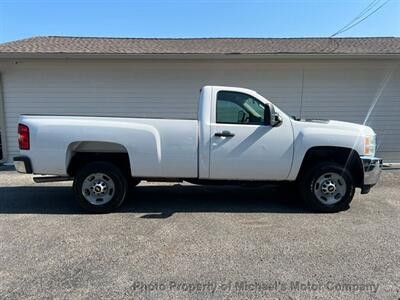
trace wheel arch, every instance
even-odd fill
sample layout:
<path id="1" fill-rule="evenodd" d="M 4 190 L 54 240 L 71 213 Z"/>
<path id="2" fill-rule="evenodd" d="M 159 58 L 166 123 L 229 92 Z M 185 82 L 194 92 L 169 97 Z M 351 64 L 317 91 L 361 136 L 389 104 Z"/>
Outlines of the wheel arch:
<path id="1" fill-rule="evenodd" d="M 66 165 L 67 175 L 74 176 L 79 169 L 84 165 L 90 162 L 99 161 L 105 161 L 113 163 L 122 169 L 127 175 L 131 176 L 131 161 L 127 148 L 123 145 L 115 142 L 97 141 L 76 141 L 69 144 L 66 154 Z"/>
<path id="2" fill-rule="evenodd" d="M 360 157 L 357 151 L 351 148 L 344 147 L 328 146 L 315 146 L 308 149 L 304 156 L 301 166 L 296 179 L 297 180 L 303 176 L 307 170 L 313 166 L 321 162 L 326 161 L 331 162 L 335 162 L 341 165 L 347 169 L 351 174 L 354 180 L 356 187 L 361 187 L 363 184 L 363 180 L 364 174 L 363 165 Z"/>

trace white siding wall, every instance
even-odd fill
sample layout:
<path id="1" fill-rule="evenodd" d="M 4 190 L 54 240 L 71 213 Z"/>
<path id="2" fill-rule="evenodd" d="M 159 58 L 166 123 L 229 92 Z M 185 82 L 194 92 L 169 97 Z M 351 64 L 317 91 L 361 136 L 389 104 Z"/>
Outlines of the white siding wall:
<path id="1" fill-rule="evenodd" d="M 400 161 L 400 65 L 392 64 L 366 63 L 361 65 L 347 64 L 339 64 L 332 66 L 309 67 L 305 69 L 302 112 L 302 116 L 333 119 L 369 125 L 376 131 L 378 138 L 378 155 L 382 157 L 387 161 Z"/>
<path id="2" fill-rule="evenodd" d="M 280 60 L 270 61 L 211 61 L 158 60 L 148 61 L 76 61 L 22 61 L 17 64 L 0 64 L 0 68 L 3 78 L 9 160 L 18 153 L 16 127 L 19 114 L 54 114 L 153 117 L 195 119 L 197 112 L 197 99 L 200 87 L 207 84 L 214 85 L 229 85 L 246 87 L 257 90 L 289 114 L 305 117 L 331 118 L 362 123 L 377 92 L 385 84 L 383 92 L 367 123 L 378 132 L 380 143 L 380 155 L 387 159 L 400 161 L 400 70 L 393 62 L 377 61 L 284 61 Z"/>

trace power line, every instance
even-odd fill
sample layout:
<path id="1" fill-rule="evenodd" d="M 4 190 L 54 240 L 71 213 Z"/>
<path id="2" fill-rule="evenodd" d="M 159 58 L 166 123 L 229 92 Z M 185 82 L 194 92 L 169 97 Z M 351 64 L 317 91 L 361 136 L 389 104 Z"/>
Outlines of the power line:
<path id="1" fill-rule="evenodd" d="M 361 18 L 363 17 L 373 9 L 376 4 L 380 4 L 378 3 L 382 0 L 373 0 L 354 18 L 342 28 L 338 31 L 341 31 L 348 27 L 350 25 L 357 21 Z"/>
<path id="2" fill-rule="evenodd" d="M 375 13 L 388 3 L 391 0 L 387 0 L 379 6 L 374 10 L 370 12 L 373 8 L 377 3 L 378 5 L 379 0 L 374 0 L 356 17 L 350 22 L 346 25 L 330 36 L 331 38 L 336 36 L 337 35 L 347 31 L 354 27 Z M 370 13 L 366 15 L 364 14 L 368 13 L 369 11 Z"/>
<path id="3" fill-rule="evenodd" d="M 382 0 L 375 0 L 371 2 L 368 6 L 364 8 L 364 10 L 360 12 L 360 13 L 356 18 L 351 21 L 352 22 L 356 19 L 360 18 L 361 17 L 366 13 L 374 7 L 372 6 L 374 6 L 380 2 Z"/>
<path id="4" fill-rule="evenodd" d="M 329 37 L 333 37 L 341 33 L 346 31 L 354 24 L 362 18 L 372 10 L 378 3 L 379 5 L 380 0 L 374 0 L 370 2 L 367 7 L 364 8 L 359 14 L 343 27 Z"/>
<path id="5" fill-rule="evenodd" d="M 339 31 L 339 32 L 332 36 L 332 37 L 339 34 L 347 31 L 354 27 L 365 20 L 369 17 L 375 13 L 388 3 L 391 0 L 387 0 L 381 5 L 369 14 L 363 18 L 361 19 L 357 22 L 346 28 Z"/>

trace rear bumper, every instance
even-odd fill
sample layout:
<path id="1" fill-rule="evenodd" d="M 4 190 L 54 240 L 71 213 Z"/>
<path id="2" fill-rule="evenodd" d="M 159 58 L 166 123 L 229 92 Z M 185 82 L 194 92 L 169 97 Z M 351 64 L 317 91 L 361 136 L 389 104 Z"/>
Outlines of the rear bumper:
<path id="1" fill-rule="evenodd" d="M 32 174 L 33 172 L 31 162 L 29 158 L 25 156 L 18 156 L 13 158 L 15 168 L 19 173 L 23 173 Z"/>
<path id="2" fill-rule="evenodd" d="M 382 170 L 383 164 L 382 159 L 373 157 L 361 157 L 362 162 L 363 164 L 364 174 L 364 178 L 363 185 L 361 193 L 364 194 L 369 192 L 370 188 L 374 186 L 378 181 Z"/>

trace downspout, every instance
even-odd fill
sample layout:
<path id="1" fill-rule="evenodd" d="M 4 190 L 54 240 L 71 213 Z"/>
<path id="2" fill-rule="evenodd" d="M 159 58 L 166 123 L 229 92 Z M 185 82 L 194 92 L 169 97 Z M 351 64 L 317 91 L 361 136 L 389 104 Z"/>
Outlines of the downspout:
<path id="1" fill-rule="evenodd" d="M 0 72 L 0 129 L 2 148 L 2 152 L 3 156 L 1 160 L 0 158 L 0 163 L 8 162 L 7 161 L 8 155 L 7 146 L 6 133 L 5 108 L 4 93 L 3 86 L 2 75 Z"/>
<path id="2" fill-rule="evenodd" d="M 303 103 L 304 87 L 304 66 L 302 69 L 301 87 L 301 91 L 300 106 L 300 112 L 299 119 L 302 119 L 303 107 Z"/>

